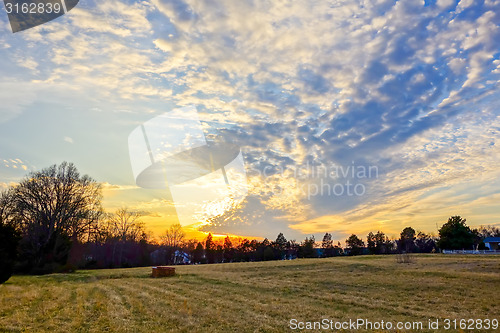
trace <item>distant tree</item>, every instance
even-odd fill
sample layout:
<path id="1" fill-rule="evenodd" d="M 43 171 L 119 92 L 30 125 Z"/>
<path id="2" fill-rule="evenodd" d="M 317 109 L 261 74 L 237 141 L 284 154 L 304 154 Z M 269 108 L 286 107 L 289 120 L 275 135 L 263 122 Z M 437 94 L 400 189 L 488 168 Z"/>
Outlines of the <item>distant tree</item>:
<path id="1" fill-rule="evenodd" d="M 371 231 L 367 236 L 367 248 L 371 254 L 386 254 L 391 253 L 393 244 L 383 232 L 379 231 L 375 235 Z"/>
<path id="2" fill-rule="evenodd" d="M 315 250 L 315 238 L 313 234 L 310 238 L 305 237 L 307 238 L 303 241 L 299 248 L 299 257 L 304 258 L 313 258 L 317 257 L 317 254 Z"/>
<path id="3" fill-rule="evenodd" d="M 338 242 L 338 245 L 335 245 L 333 251 L 334 249 L 334 256 L 338 256 L 343 254 L 343 250 L 340 244 L 340 242 Z"/>
<path id="4" fill-rule="evenodd" d="M 486 226 L 480 226 L 478 230 L 478 233 L 482 240 L 489 237 L 500 237 L 500 228 L 499 228 L 495 226 L 488 225 Z"/>
<path id="5" fill-rule="evenodd" d="M 400 234 L 400 241 L 399 239 L 400 250 L 405 252 L 407 253 L 414 252 L 414 250 L 415 244 L 414 244 L 416 237 L 415 238 L 416 233 L 414 229 L 410 227 L 405 227 Z"/>
<path id="6" fill-rule="evenodd" d="M 266 261 L 273 260 L 275 259 L 275 255 L 272 247 L 270 246 L 266 246 L 263 253 L 263 260 Z"/>
<path id="7" fill-rule="evenodd" d="M 253 259 L 259 261 L 266 260 L 270 260 L 274 259 L 274 252 L 272 259 L 269 253 L 271 252 L 267 251 L 267 256 L 265 259 L 265 253 L 267 248 L 271 246 L 271 242 L 266 238 L 261 242 L 254 245 L 257 245 L 254 255 Z"/>
<path id="8" fill-rule="evenodd" d="M 223 262 L 223 255 L 224 249 L 223 251 L 223 246 L 221 243 L 217 243 L 215 249 L 214 257 L 214 261 L 215 263 L 219 263 Z"/>
<path id="9" fill-rule="evenodd" d="M 250 241 L 249 248 L 250 252 L 249 253 L 249 260 L 252 261 L 256 261 L 262 260 L 263 255 L 263 251 L 261 251 L 262 248 L 261 243 L 254 239 Z"/>
<path id="10" fill-rule="evenodd" d="M 360 239 L 354 234 L 353 234 L 346 240 L 346 244 L 350 251 L 350 254 L 353 255 L 357 255 L 361 254 L 362 250 L 362 249 L 364 246 L 364 242 Z"/>
<path id="11" fill-rule="evenodd" d="M 372 233 L 374 232 L 369 232 L 369 234 L 367 236 L 367 247 L 369 251 L 370 254 L 375 254 L 377 253 L 376 244 L 376 239 L 374 234 Z"/>
<path id="12" fill-rule="evenodd" d="M 183 241 L 182 246 L 182 250 L 189 256 L 189 260 L 192 264 L 194 261 L 194 252 L 198 243 L 196 240 L 192 239 L 188 239 L 188 240 Z"/>
<path id="13" fill-rule="evenodd" d="M 176 249 L 181 248 L 184 243 L 185 239 L 185 233 L 182 227 L 179 223 L 178 223 L 171 225 L 165 232 L 162 238 L 165 245 L 169 247 L 178 248 Z"/>
<path id="14" fill-rule="evenodd" d="M 7 225 L 20 226 L 20 222 L 19 219 L 21 217 L 17 215 L 14 199 L 14 188 L 9 188 L 9 189 L 0 193 L 0 225 Z"/>
<path id="15" fill-rule="evenodd" d="M 193 253 L 193 262 L 196 263 L 200 263 L 203 261 L 204 257 L 204 250 L 202 242 L 198 242 L 195 249 Z"/>
<path id="16" fill-rule="evenodd" d="M 325 233 L 324 237 L 323 238 L 321 248 L 322 246 L 323 252 L 323 256 L 326 257 L 330 257 L 335 255 L 334 247 L 332 237 L 333 236 L 329 233 Z"/>
<path id="17" fill-rule="evenodd" d="M 235 255 L 235 261 L 245 262 L 251 260 L 252 253 L 254 250 L 252 244 L 248 239 L 243 239 L 236 248 Z"/>
<path id="18" fill-rule="evenodd" d="M 472 249 L 474 242 L 475 237 L 473 232 L 466 224 L 466 219 L 463 219 L 459 216 L 451 216 L 448 220 L 439 230 L 439 240 L 437 244 L 439 248 L 444 249 L 450 250 L 467 249 Z"/>
<path id="19" fill-rule="evenodd" d="M 275 241 L 276 247 L 279 250 L 284 250 L 286 249 L 287 241 L 283 234 L 284 233 L 279 233 Z"/>
<path id="20" fill-rule="evenodd" d="M 476 229 L 471 229 L 473 237 L 473 246 L 475 249 L 479 249 L 478 248 L 481 243 L 484 244 L 484 242 L 482 242 L 483 238 L 481 236 L 479 229 L 475 228 Z"/>
<path id="21" fill-rule="evenodd" d="M 205 249 L 213 249 L 214 247 L 213 238 L 210 232 L 207 236 L 207 238 L 205 240 Z"/>
<path id="22" fill-rule="evenodd" d="M 282 259 L 285 258 L 287 246 L 287 241 L 283 234 L 284 233 L 279 233 L 274 243 L 273 242 L 273 246 L 275 249 L 276 250 L 278 259 Z"/>
<path id="23" fill-rule="evenodd" d="M 208 264 L 209 263 L 213 263 L 215 262 L 215 258 L 216 244 L 214 244 L 213 238 L 211 234 L 212 233 L 209 233 L 205 241 L 205 252 Z"/>
<path id="24" fill-rule="evenodd" d="M 300 246 L 296 241 L 297 240 L 291 240 L 287 242 L 287 246 L 286 255 L 288 259 L 297 258 Z"/>
<path id="25" fill-rule="evenodd" d="M 420 253 L 430 253 L 434 250 L 435 252 L 436 246 L 436 242 L 433 236 L 432 236 L 420 231 L 418 231 L 416 236 L 415 245 L 417 249 Z"/>
<path id="26" fill-rule="evenodd" d="M 134 255 L 135 245 L 147 238 L 147 236 L 144 223 L 141 221 L 142 213 L 137 211 L 130 211 L 126 208 L 120 208 L 113 214 L 109 215 L 106 227 L 105 228 L 107 235 L 107 241 L 113 244 L 112 248 L 111 261 L 112 265 L 125 266 L 130 266 L 132 265 L 128 257 L 130 255 Z"/>
<path id="27" fill-rule="evenodd" d="M 182 228 L 182 226 L 178 223 L 177 223 L 170 226 L 165 232 L 162 238 L 163 239 L 163 243 L 166 247 L 167 256 L 167 260 L 168 264 L 175 264 L 183 261 L 183 257 L 176 257 L 177 253 L 182 255 L 181 251 L 184 244 L 185 238 L 185 233 Z"/>
<path id="28" fill-rule="evenodd" d="M 224 262 L 230 262 L 233 260 L 234 254 L 234 250 L 233 245 L 229 236 L 226 236 L 223 247 L 223 256 Z"/>
<path id="29" fill-rule="evenodd" d="M 146 237 L 145 233 L 145 227 L 143 222 L 141 221 L 142 213 L 137 211 L 131 211 L 126 208 L 121 208 L 116 210 L 114 214 L 110 215 L 109 220 L 110 224 L 111 236 L 117 237 L 124 242 L 128 240 L 131 241 L 138 241 Z"/>
<path id="30" fill-rule="evenodd" d="M 379 231 L 378 231 L 376 235 L 375 234 L 377 254 L 388 254 L 392 252 L 393 250 L 393 243 L 383 232 Z"/>

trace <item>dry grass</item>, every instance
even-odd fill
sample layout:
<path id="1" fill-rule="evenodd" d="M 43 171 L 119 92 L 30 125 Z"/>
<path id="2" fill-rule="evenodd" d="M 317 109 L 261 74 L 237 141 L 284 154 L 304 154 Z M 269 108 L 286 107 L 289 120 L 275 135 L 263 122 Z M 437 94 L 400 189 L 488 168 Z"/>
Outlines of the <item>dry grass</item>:
<path id="1" fill-rule="evenodd" d="M 407 265 L 398 264 L 393 256 L 373 256 L 252 263 L 243 263 L 176 267 L 177 274 L 174 278 L 150 279 L 151 268 L 144 268 L 92 271 L 34 277 L 30 276 L 16 276 L 0 287 L 0 332 L 42 332 L 46 331 L 67 332 L 290 332 L 289 320 L 317 321 L 326 318 L 337 320 L 364 318 L 372 320 L 411 321 L 450 318 L 500 318 L 497 294 L 500 286 L 500 256 L 463 256 L 419 255 L 414 262 Z"/>
<path id="2" fill-rule="evenodd" d="M 396 254 L 396 262 L 402 264 L 410 264 L 415 262 L 415 255 L 411 253 L 403 253 L 399 254 Z"/>

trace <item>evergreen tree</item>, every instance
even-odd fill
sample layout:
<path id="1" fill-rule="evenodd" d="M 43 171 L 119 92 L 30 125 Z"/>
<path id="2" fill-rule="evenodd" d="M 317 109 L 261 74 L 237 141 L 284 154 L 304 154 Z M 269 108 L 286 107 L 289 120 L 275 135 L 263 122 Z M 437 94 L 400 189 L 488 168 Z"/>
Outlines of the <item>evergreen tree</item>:
<path id="1" fill-rule="evenodd" d="M 325 233 L 325 234 L 322 241 L 323 256 L 325 257 L 329 257 L 334 256 L 335 252 L 334 251 L 334 247 L 332 237 L 333 236 L 329 233 Z"/>
<path id="2" fill-rule="evenodd" d="M 214 263 L 215 261 L 215 255 L 216 247 L 213 241 L 213 237 L 212 237 L 211 233 L 209 233 L 205 241 L 205 250 L 206 258 L 208 263 Z"/>
<path id="3" fill-rule="evenodd" d="M 364 246 L 364 242 L 360 239 L 354 234 L 353 234 L 346 240 L 346 244 L 350 251 L 350 254 L 353 255 L 357 255 L 361 254 L 362 250 L 362 249 Z"/>
<path id="4" fill-rule="evenodd" d="M 233 246 L 229 236 L 226 236 L 223 247 L 223 256 L 224 262 L 230 262 L 233 260 L 234 252 Z"/>
<path id="5" fill-rule="evenodd" d="M 400 234 L 400 239 L 399 246 L 401 251 L 405 251 L 406 253 L 413 252 L 414 250 L 416 237 L 415 236 L 416 233 L 414 229 L 410 227 L 405 227 Z"/>
<path id="6" fill-rule="evenodd" d="M 314 236 L 309 237 L 311 238 L 306 238 L 302 243 L 299 248 L 299 257 L 304 258 L 313 258 L 317 257 L 317 254 L 314 247 L 315 245 L 315 240 Z"/>
<path id="7" fill-rule="evenodd" d="M 459 216 L 451 216 L 448 220 L 439 230 L 439 236 L 440 238 L 437 245 L 442 249 L 453 250 L 468 249 L 472 249 L 474 242 L 474 235 L 470 228 L 466 224 L 466 219 L 463 219 Z"/>

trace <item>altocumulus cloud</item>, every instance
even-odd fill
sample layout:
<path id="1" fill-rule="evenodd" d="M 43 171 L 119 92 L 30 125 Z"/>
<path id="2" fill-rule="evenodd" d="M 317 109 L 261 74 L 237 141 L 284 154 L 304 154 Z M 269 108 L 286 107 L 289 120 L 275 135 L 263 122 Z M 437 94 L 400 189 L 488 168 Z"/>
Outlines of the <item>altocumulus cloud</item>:
<path id="1" fill-rule="evenodd" d="M 279 226 L 290 226 L 290 232 L 320 232 L 343 223 L 357 223 L 368 230 L 374 220 L 405 222 L 420 213 L 414 205 L 432 206 L 427 198 L 467 180 L 485 182 L 499 174 L 494 168 L 498 151 L 498 86 L 500 71 L 500 2 L 491 0 L 477 2 L 465 0 L 459 1 L 237 1 L 154 0 L 137 2 L 115 0 L 76 8 L 62 20 L 24 34 L 25 43 L 39 53 L 55 55 L 32 60 L 22 68 L 23 74 L 36 69 L 36 80 L 53 86 L 64 82 L 66 88 L 83 87 L 86 93 L 118 101 L 131 100 L 151 105 L 161 100 L 177 106 L 194 104 L 199 106 L 205 121 L 223 121 L 235 124 L 220 130 L 243 147 L 249 171 L 250 197 L 236 212 L 228 213 L 213 224 L 214 231 L 234 230 L 236 224 L 245 225 L 257 223 L 263 235 Z M 377 166 L 379 177 L 356 179 L 367 189 L 362 196 L 334 195 L 324 192 L 310 197 L 300 190 L 301 186 L 319 181 L 297 177 L 293 170 L 307 165 L 326 166 Z M 474 188 L 475 195 L 464 200 L 468 203 L 495 193 Z M 13 101 L 8 118 L 20 113 L 26 105 Z M 333 186 L 338 180 L 327 178 L 325 182 Z M 26 76 L 12 72 L 22 82 Z M 12 57 L 7 47 L 1 52 Z M 5 45 L 13 42 L 2 37 Z M 71 63 L 76 59 L 78 72 Z"/>
<path id="2" fill-rule="evenodd" d="M 245 146 L 249 161 L 256 169 L 274 166 L 281 170 L 307 164 L 322 165 L 333 163 L 346 166 L 355 161 L 356 165 L 379 166 L 380 179 L 358 180 L 368 188 L 363 197 L 318 195 L 307 201 L 299 190 L 292 198 L 269 191 L 261 198 L 263 204 L 273 208 L 273 195 L 310 208 L 294 212 L 295 205 L 287 206 L 281 217 L 291 222 L 326 215 L 343 215 L 343 221 L 364 221 L 369 213 L 376 218 L 379 211 L 402 210 L 426 191 L 458 183 L 466 172 L 471 180 L 477 177 L 468 166 L 481 165 L 481 174 L 495 172 L 480 153 L 487 150 L 489 156 L 496 151 L 498 112 L 498 102 L 493 93 L 498 90 L 499 42 L 499 2 L 445 1 L 306 2 L 288 1 L 274 3 L 267 1 L 238 2 L 222 1 L 216 5 L 206 2 L 157 0 L 154 5 L 175 25 L 175 31 L 160 37 L 155 43 L 176 66 L 171 69 L 184 74 L 178 83 L 184 88 L 172 97 L 180 103 L 202 104 L 223 112 L 240 124 L 242 134 L 234 133 Z M 484 134 L 478 129 L 482 126 L 488 129 Z M 254 210 L 256 204 L 249 204 L 247 209 Z M 408 154 L 421 156 L 409 160 Z M 279 176 L 274 182 L 283 183 Z M 243 112 L 252 117 L 241 117 Z M 228 225 L 234 219 L 226 218 Z M 262 184 L 255 189 L 262 191 Z M 316 231 L 303 227 L 304 231 Z"/>

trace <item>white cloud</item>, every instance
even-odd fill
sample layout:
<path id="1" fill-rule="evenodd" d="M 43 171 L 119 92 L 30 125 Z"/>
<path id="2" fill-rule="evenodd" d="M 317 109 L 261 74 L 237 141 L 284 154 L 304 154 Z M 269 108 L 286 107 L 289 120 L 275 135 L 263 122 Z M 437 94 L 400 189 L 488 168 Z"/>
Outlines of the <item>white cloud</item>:
<path id="1" fill-rule="evenodd" d="M 443 9 L 448 9 L 452 6 L 455 5 L 456 1 L 454 0 L 438 0 L 437 3 L 438 6 Z"/>

